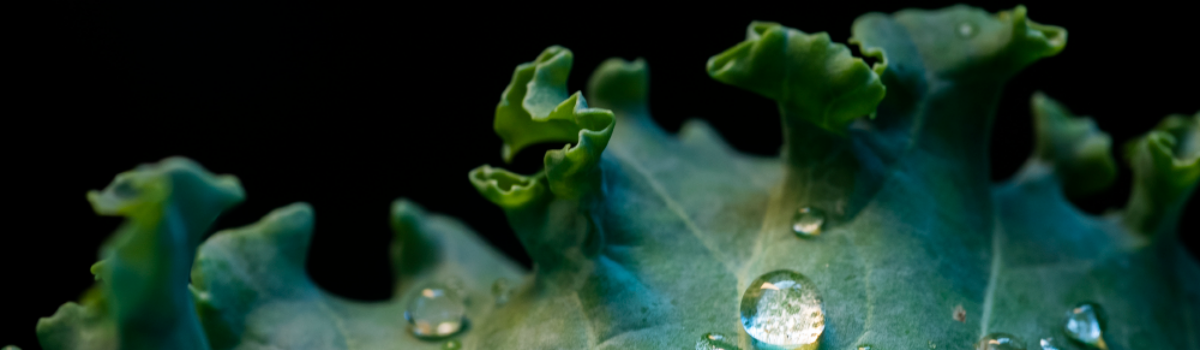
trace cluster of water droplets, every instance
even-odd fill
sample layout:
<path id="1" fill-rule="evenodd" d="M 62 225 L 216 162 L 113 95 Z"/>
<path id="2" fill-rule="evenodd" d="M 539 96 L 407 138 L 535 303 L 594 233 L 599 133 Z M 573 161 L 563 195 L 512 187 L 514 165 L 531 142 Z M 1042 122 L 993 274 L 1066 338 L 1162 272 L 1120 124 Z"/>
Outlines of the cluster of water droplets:
<path id="1" fill-rule="evenodd" d="M 810 345 L 815 346 L 825 327 L 823 310 L 819 294 L 813 282 L 801 274 L 790 270 L 777 270 L 765 274 L 750 283 L 743 296 L 740 307 L 741 321 L 747 333 L 759 344 L 769 347 L 774 346 L 792 348 L 804 347 Z"/>

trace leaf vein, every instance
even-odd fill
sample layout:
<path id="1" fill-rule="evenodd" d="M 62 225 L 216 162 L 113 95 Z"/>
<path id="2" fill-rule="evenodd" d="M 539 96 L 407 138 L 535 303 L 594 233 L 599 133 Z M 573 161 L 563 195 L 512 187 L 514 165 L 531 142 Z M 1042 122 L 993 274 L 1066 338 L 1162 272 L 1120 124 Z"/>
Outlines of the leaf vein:
<path id="1" fill-rule="evenodd" d="M 634 160 L 623 152 L 613 149 L 612 152 L 617 158 L 621 160 L 642 177 L 653 190 L 664 202 L 670 211 L 680 218 L 691 234 L 713 255 L 718 258 L 725 270 L 732 274 L 737 274 L 736 270 L 732 267 L 727 257 L 723 256 L 720 250 L 707 240 L 705 239 L 701 229 L 689 218 L 686 212 L 679 203 L 669 196 L 665 188 Z"/>
<path id="2" fill-rule="evenodd" d="M 342 318 L 331 308 L 326 304 L 324 296 L 319 296 L 317 299 L 316 304 L 321 311 L 329 315 L 337 330 L 341 335 L 347 350 L 351 350 L 355 349 L 351 341 L 350 336 L 345 326 Z"/>
<path id="3" fill-rule="evenodd" d="M 1003 248 L 1001 244 L 1004 230 L 999 218 L 993 217 L 994 227 L 992 235 L 992 259 L 989 276 L 983 303 L 983 311 L 981 317 L 981 328 L 979 337 L 981 338 L 987 334 L 995 296 L 999 276 L 1002 265 L 1002 258 Z"/>

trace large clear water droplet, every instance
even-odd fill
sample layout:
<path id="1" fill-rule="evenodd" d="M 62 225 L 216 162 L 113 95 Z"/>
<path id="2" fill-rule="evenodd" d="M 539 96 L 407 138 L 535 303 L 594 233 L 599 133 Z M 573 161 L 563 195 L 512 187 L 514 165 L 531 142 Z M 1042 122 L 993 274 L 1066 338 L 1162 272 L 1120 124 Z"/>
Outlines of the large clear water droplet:
<path id="1" fill-rule="evenodd" d="M 460 331 L 466 321 L 465 314 L 465 305 L 456 293 L 441 285 L 430 285 L 418 291 L 409 302 L 404 316 L 410 324 L 411 331 L 415 336 L 425 338 L 438 338 L 452 335 Z"/>
<path id="2" fill-rule="evenodd" d="M 976 344 L 976 350 L 1026 350 L 1025 344 L 1022 340 L 1010 334 L 1004 333 L 992 333 L 987 335 Z"/>
<path id="3" fill-rule="evenodd" d="M 814 283 L 800 273 L 788 270 L 777 270 L 765 274 L 750 283 L 742 298 L 740 308 L 741 320 L 746 331 L 754 340 L 767 348 L 774 346 L 790 348 L 809 347 L 815 348 L 819 337 L 825 328 L 823 311 L 820 296 Z"/>
<path id="4" fill-rule="evenodd" d="M 1073 308 L 1067 311 L 1067 318 L 1063 329 L 1069 338 L 1089 346 L 1100 348 L 1106 348 L 1103 339 L 1103 328 L 1106 320 L 1103 309 L 1097 304 L 1084 302 L 1079 304 Z"/>
<path id="5" fill-rule="evenodd" d="M 1053 338 L 1045 338 L 1040 340 L 1040 345 L 1042 350 L 1059 350 L 1059 348 L 1055 347 L 1053 344 Z"/>
<path id="6" fill-rule="evenodd" d="M 717 333 L 705 333 L 697 342 L 695 346 L 695 350 L 740 350 L 737 346 L 733 344 L 734 342 L 728 339 L 725 335 Z"/>
<path id="7" fill-rule="evenodd" d="M 491 292 L 495 300 L 496 305 L 502 305 L 508 302 L 512 292 L 510 282 L 504 278 L 499 278 L 491 285 Z"/>
<path id="8" fill-rule="evenodd" d="M 792 228 L 795 233 L 802 237 L 812 237 L 820 234 L 826 218 L 825 211 L 814 207 L 802 207 L 794 214 L 792 222 Z"/>
<path id="9" fill-rule="evenodd" d="M 442 350 L 457 350 L 462 349 L 462 345 L 460 341 L 458 340 L 452 340 L 445 342 L 442 346 Z"/>

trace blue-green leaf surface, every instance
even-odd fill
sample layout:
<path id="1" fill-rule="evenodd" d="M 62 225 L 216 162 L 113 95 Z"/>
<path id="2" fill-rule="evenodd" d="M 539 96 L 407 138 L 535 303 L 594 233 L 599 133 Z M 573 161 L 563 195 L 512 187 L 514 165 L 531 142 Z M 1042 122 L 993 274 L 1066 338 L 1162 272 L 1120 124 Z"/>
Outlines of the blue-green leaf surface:
<path id="1" fill-rule="evenodd" d="M 187 160 L 171 159 L 119 176 L 108 189 L 88 196 L 100 214 L 123 214 L 130 219 L 105 248 L 96 289 L 38 323 L 39 338 L 46 349 L 439 349 L 453 339 L 465 349 L 691 349 L 710 332 L 743 349 L 764 348 L 744 331 L 739 305 L 752 280 L 781 268 L 804 274 L 821 294 L 825 327 L 813 349 L 968 349 L 989 334 L 1007 333 L 1032 350 L 1048 338 L 1060 349 L 1085 349 L 1063 332 L 1066 312 L 1081 302 L 1094 302 L 1105 309 L 1104 346 L 1110 349 L 1200 349 L 1200 268 L 1180 247 L 1175 225 L 1200 176 L 1200 116 L 1168 116 L 1156 130 L 1126 144 L 1126 160 L 1134 172 L 1134 192 L 1126 209 L 1100 216 L 1082 213 L 1066 199 L 1108 187 L 1116 171 L 1109 137 L 1042 93 L 1031 98 L 1037 145 L 1027 164 L 1010 180 L 996 184 L 988 179 L 987 132 L 1005 81 L 1036 60 L 1055 55 L 1065 47 L 1066 30 L 1030 21 L 1024 7 L 994 14 L 962 5 L 943 9 L 866 14 L 854 22 L 851 43 L 881 62 L 871 67 L 823 33 L 809 34 L 773 23 L 751 22 L 746 40 L 708 59 L 707 73 L 717 81 L 755 92 L 779 106 L 785 145 L 779 158 L 744 155 L 729 147 L 706 122 L 691 119 L 674 136 L 656 126 L 647 109 L 651 61 L 606 60 L 589 79 L 587 94 L 565 90 L 574 53 L 554 45 L 515 71 L 497 106 L 493 122 L 506 162 L 531 144 L 561 141 L 565 147 L 545 152 L 542 171 L 522 175 L 486 164 L 468 173 L 463 185 L 476 187 L 483 199 L 497 204 L 535 264 L 528 272 L 492 249 L 461 223 L 401 199 L 392 206 L 394 299 L 369 304 L 342 299 L 317 287 L 303 270 L 316 213 L 303 202 L 280 208 L 250 226 L 218 232 L 200 243 L 200 236 L 218 213 L 243 198 L 235 178 L 214 176 Z M 467 324 L 459 333 L 433 340 L 414 337 L 404 316 L 409 301 L 435 282 L 462 290 Z M 793 216 L 803 208 L 825 213 L 820 234 L 800 238 L 793 230 Z"/>

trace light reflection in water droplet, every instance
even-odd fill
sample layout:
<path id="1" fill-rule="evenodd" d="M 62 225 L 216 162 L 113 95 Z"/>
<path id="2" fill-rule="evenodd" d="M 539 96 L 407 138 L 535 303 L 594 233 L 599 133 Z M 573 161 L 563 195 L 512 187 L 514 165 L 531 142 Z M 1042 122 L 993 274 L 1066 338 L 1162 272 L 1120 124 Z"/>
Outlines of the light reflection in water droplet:
<path id="1" fill-rule="evenodd" d="M 1040 340 L 1040 345 L 1042 349 L 1043 350 L 1059 350 L 1058 348 L 1053 345 L 1053 338 L 1045 338 Z"/>
<path id="2" fill-rule="evenodd" d="M 465 315 L 465 306 L 456 293 L 447 290 L 443 285 L 431 285 L 421 289 L 409 300 L 404 316 L 410 325 L 410 330 L 415 336 L 425 338 L 438 338 L 450 336 L 460 331 L 466 320 Z"/>
<path id="3" fill-rule="evenodd" d="M 1103 309 L 1098 304 L 1085 302 L 1077 305 L 1068 311 L 1066 320 L 1064 326 L 1064 330 L 1068 337 L 1073 340 L 1095 348 L 1106 349 L 1107 347 L 1103 339 L 1103 328 L 1106 320 Z"/>
<path id="4" fill-rule="evenodd" d="M 802 207 L 793 215 L 792 226 L 793 232 L 799 236 L 804 237 L 812 237 L 820 234 L 826 219 L 825 211 L 812 207 Z"/>
<path id="5" fill-rule="evenodd" d="M 743 296 L 740 307 L 743 326 L 756 343 L 756 347 L 768 347 L 775 346 L 793 348 L 810 346 L 815 348 L 824 329 L 824 315 L 819 294 L 813 282 L 801 274 L 788 270 L 778 270 L 767 273 L 750 283 Z"/>

